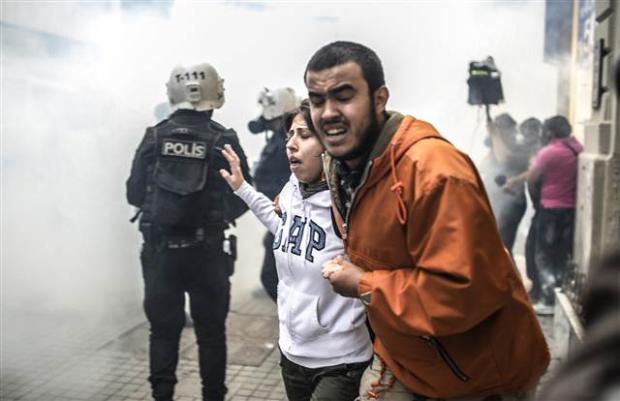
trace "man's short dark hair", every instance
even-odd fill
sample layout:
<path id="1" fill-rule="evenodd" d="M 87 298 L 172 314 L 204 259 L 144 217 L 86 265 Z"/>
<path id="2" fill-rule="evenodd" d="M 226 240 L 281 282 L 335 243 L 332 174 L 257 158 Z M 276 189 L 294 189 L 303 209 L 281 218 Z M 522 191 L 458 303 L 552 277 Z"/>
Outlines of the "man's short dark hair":
<path id="1" fill-rule="evenodd" d="M 307 64 L 304 74 L 304 83 L 308 71 L 320 71 L 344 64 L 348 62 L 353 62 L 359 65 L 369 88 L 369 94 L 373 94 L 376 90 L 385 84 L 383 68 L 380 60 L 376 53 L 371 49 L 363 45 L 357 43 L 346 41 L 337 41 L 321 47 L 312 57 Z"/>
<path id="2" fill-rule="evenodd" d="M 500 130 L 504 131 L 508 131 L 516 129 L 517 123 L 512 116 L 508 113 L 503 113 L 501 114 L 500 114 L 494 118 L 494 123 Z"/>
<path id="3" fill-rule="evenodd" d="M 562 138 L 570 136 L 572 132 L 572 128 L 565 116 L 557 115 L 548 119 L 544 123 L 544 130 L 549 132 L 551 135 L 551 137 Z"/>
<path id="4" fill-rule="evenodd" d="M 542 128 L 542 124 L 540 120 L 534 117 L 530 117 L 522 122 L 519 126 L 519 131 L 524 135 L 539 135 Z"/>

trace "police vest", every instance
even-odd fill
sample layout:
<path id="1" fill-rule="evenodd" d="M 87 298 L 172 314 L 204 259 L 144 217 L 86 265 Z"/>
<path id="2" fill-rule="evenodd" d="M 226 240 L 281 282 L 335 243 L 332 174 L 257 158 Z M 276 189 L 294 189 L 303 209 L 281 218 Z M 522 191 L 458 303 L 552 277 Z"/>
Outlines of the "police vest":
<path id="1" fill-rule="evenodd" d="M 212 121 L 206 122 L 203 127 L 193 127 L 182 126 L 169 120 L 154 128 L 155 155 L 151 181 L 145 205 L 145 214 L 155 223 L 162 227 L 190 228 L 224 224 L 224 192 L 228 189 L 221 185 L 209 185 L 217 171 L 211 171 L 210 165 L 216 151 L 216 144 L 224 131 L 223 127 Z"/>

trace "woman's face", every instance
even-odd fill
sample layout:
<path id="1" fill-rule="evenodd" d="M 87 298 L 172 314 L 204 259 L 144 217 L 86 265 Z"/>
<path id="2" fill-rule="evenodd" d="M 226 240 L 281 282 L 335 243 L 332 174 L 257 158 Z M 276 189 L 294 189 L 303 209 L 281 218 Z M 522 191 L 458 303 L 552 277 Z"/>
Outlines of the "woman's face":
<path id="1" fill-rule="evenodd" d="M 295 116 L 291 127 L 287 134 L 286 150 L 290 168 L 300 182 L 307 183 L 313 183 L 319 181 L 322 173 L 322 160 L 321 155 L 324 150 L 315 133 L 310 130 L 305 122 L 301 113 Z"/>

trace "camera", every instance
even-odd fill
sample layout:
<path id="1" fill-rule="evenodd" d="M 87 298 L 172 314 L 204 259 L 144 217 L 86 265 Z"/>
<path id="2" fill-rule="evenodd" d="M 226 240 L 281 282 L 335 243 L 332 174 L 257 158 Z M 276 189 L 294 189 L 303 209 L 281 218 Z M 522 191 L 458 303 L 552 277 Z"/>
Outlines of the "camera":
<path id="1" fill-rule="evenodd" d="M 469 88 L 468 97 L 468 103 L 471 105 L 496 105 L 504 100 L 503 91 L 501 81 L 501 75 L 494 62 L 493 58 L 490 56 L 483 61 L 472 61 L 469 65 L 469 76 L 467 83 Z"/>

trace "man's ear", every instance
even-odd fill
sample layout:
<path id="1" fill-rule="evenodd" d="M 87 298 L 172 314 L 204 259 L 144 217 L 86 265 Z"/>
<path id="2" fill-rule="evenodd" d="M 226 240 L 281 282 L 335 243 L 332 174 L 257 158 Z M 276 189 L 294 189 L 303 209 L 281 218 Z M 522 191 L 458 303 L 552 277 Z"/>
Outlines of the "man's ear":
<path id="1" fill-rule="evenodd" d="M 389 91 L 387 87 L 383 85 L 376 90 L 374 94 L 375 107 L 375 111 L 378 116 L 383 115 L 386 109 L 386 105 L 389 98 Z"/>

